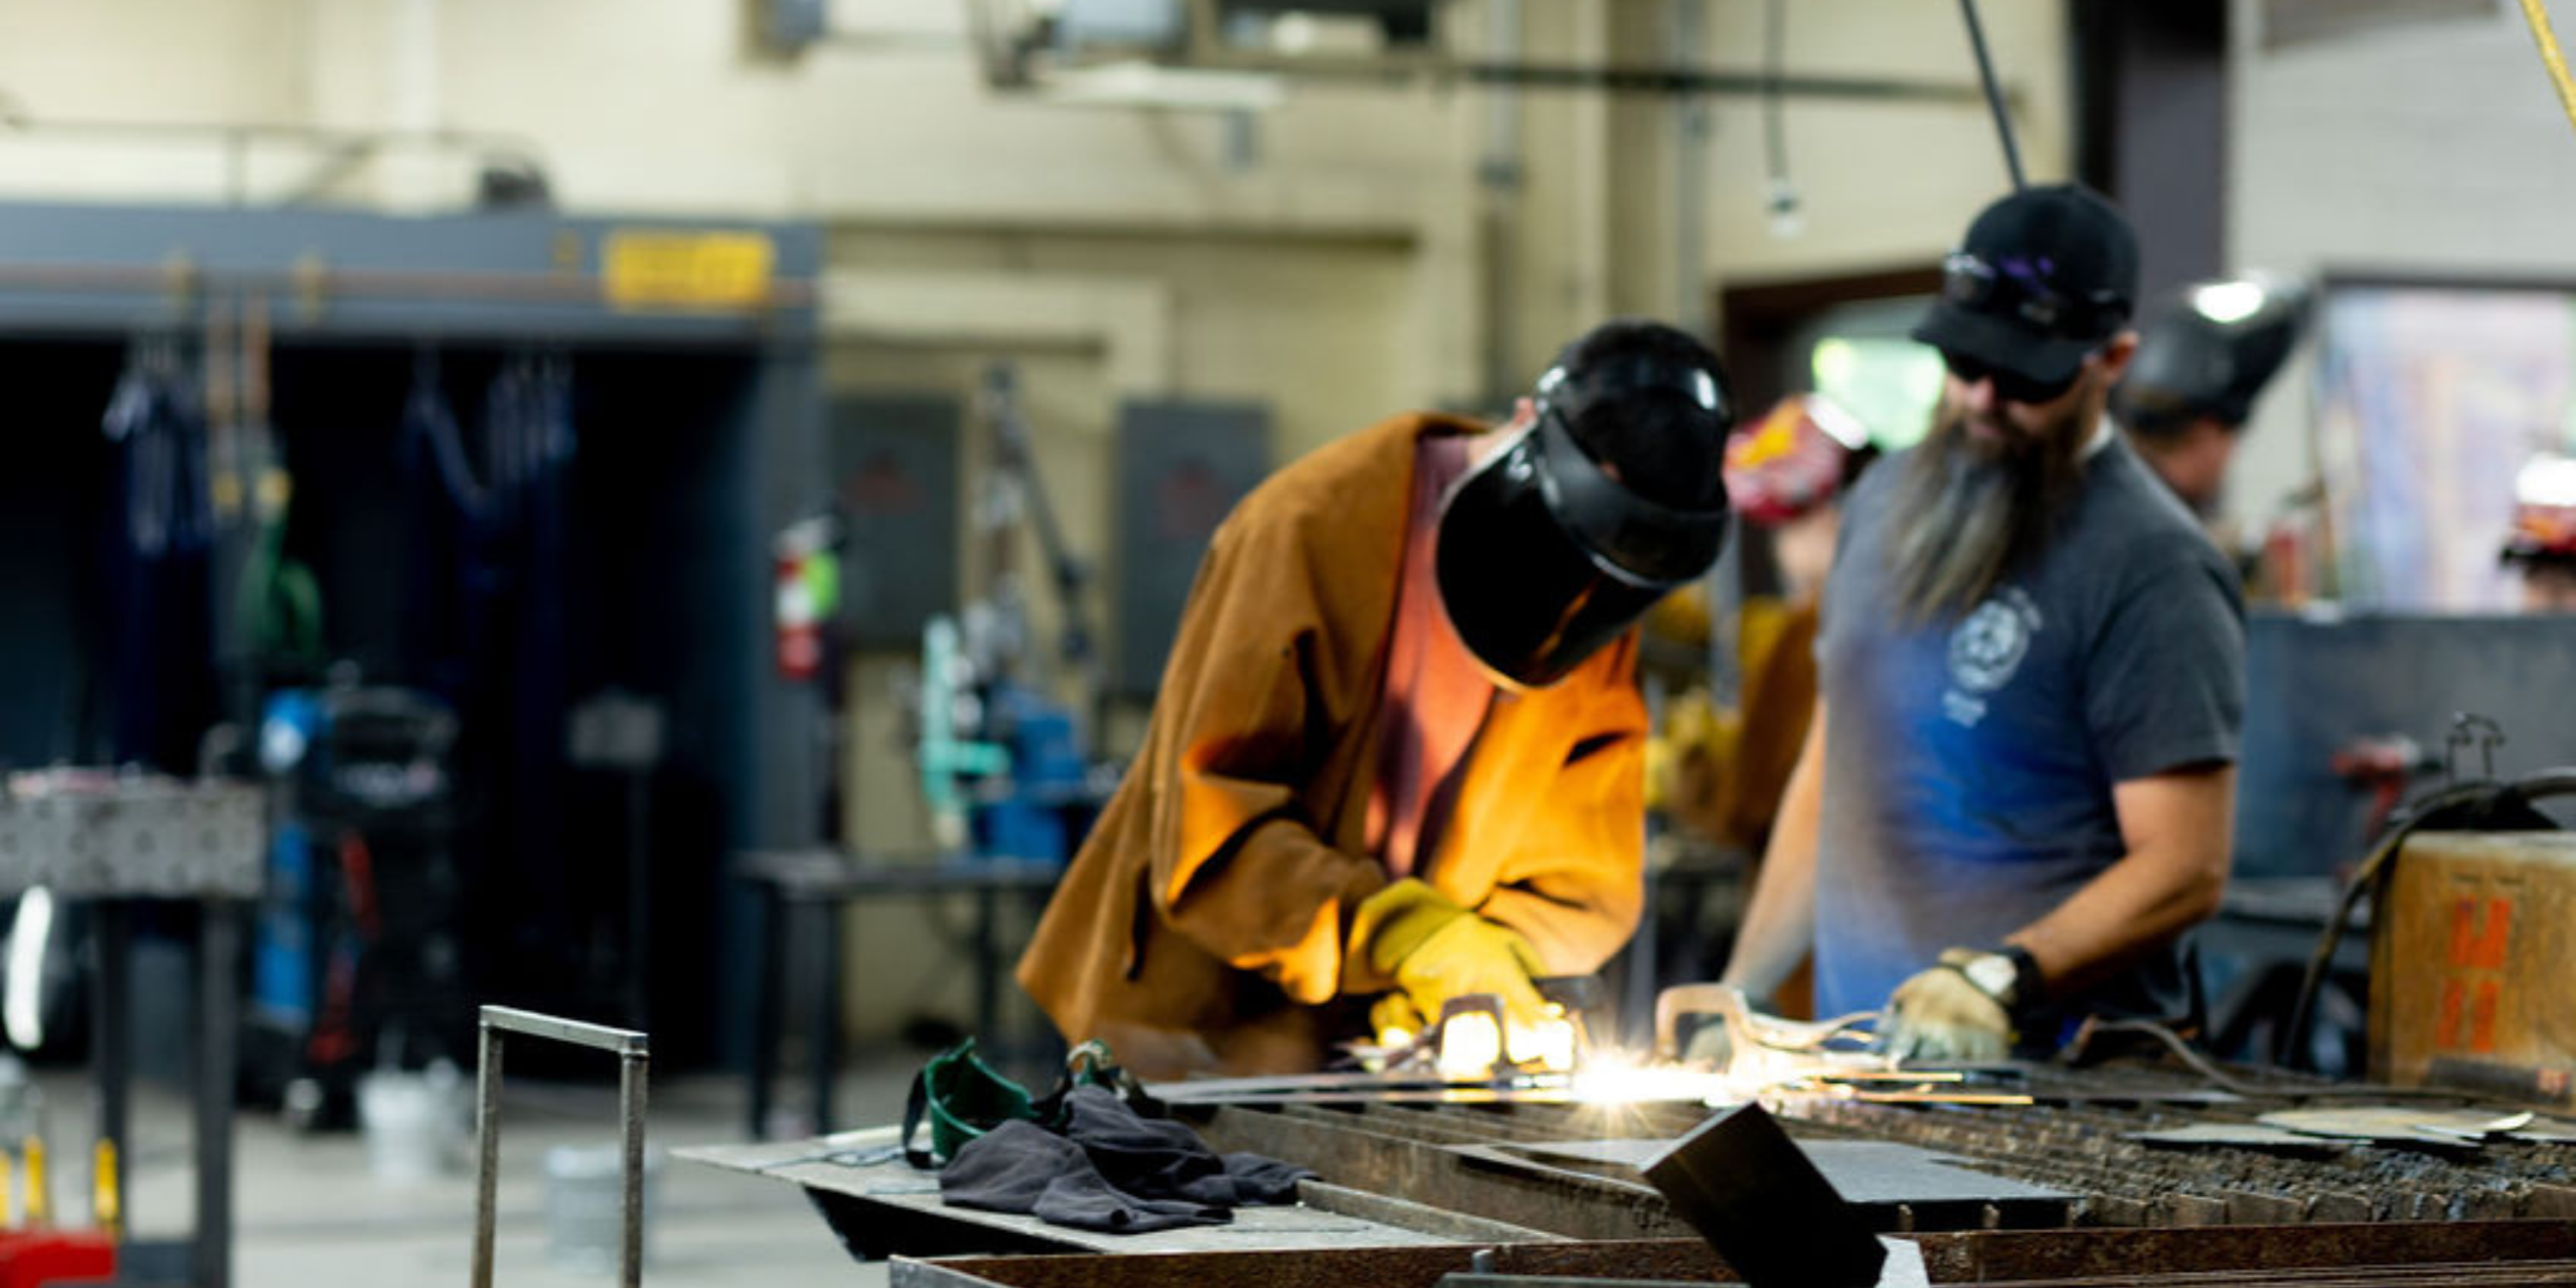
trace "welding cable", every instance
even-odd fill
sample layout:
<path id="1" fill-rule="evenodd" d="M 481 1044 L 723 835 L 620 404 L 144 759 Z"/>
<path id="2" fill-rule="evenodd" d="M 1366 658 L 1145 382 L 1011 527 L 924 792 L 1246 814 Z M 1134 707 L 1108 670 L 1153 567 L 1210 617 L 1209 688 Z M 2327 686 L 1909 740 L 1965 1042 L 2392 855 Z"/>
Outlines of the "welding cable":
<path id="1" fill-rule="evenodd" d="M 1986 98 L 1997 129 L 2009 176 L 2016 192 L 2027 187 L 2017 145 L 2002 93 L 1991 61 L 1975 0 L 1960 0 L 1963 18 Z"/>
<path id="2" fill-rule="evenodd" d="M 2104 1036 L 2136 1035 L 2153 1039 L 2195 1074 L 2219 1090 L 2251 1098 L 2276 1099 L 2305 1099 L 2347 1097 L 2379 1100 L 2421 1098 L 2455 1101 L 2470 1097 L 2458 1088 L 2425 1087 L 2400 1087 L 2377 1084 L 2286 1084 L 2259 1082 L 2236 1076 L 2195 1048 L 2169 1025 L 2151 1020 L 2114 1020 L 2095 1018 L 2084 1023 L 2071 1047 Z"/>
<path id="3" fill-rule="evenodd" d="M 2415 831 L 2437 818 L 2463 808 L 2481 808 L 2509 798 L 2525 801 L 2576 793 L 2576 768 L 2551 768 L 2508 783 L 2481 779 L 2444 788 L 2414 802 L 2388 820 L 2383 836 L 2354 871 L 2322 933 L 2307 968 L 2288 1022 L 2274 1037 L 2273 1063 L 2291 1068 L 2290 1055 L 2299 1051 L 2326 974 L 2362 897 L 2375 889 L 2393 868 L 2395 854 Z"/>
<path id="4" fill-rule="evenodd" d="M 2501 784 L 2482 781 L 2448 787 L 2397 812 L 2385 822 L 2382 835 L 2348 880 L 2312 954 L 2287 1024 L 2275 1034 L 2271 1062 L 2282 1067 L 2295 1067 L 2289 1058 L 2299 1047 L 2327 971 L 2358 906 L 2393 853 L 2425 820 L 2448 809 L 2492 800 L 2502 788 Z"/>
<path id="5" fill-rule="evenodd" d="M 2545 68 L 2571 125 L 2576 125 L 2576 79 L 2572 79 L 2549 19 L 2544 0 L 2521 0 L 2521 8 L 2539 51 Z"/>

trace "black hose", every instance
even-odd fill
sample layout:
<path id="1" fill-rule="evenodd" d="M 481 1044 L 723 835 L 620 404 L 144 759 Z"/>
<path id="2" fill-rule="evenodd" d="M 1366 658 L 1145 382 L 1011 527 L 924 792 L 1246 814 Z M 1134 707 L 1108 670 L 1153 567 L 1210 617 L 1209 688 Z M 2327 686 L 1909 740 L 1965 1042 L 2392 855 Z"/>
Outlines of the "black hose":
<path id="1" fill-rule="evenodd" d="M 2009 176 L 2015 192 L 2027 187 L 2014 133 L 1988 50 L 1975 0 L 1960 0 L 1962 13 L 1986 98 L 1997 129 Z"/>
<path id="2" fill-rule="evenodd" d="M 2324 978 L 2362 896 L 2377 887 L 2405 841 L 2416 831 L 2440 817 L 2466 807 L 2488 808 L 2507 799 L 2523 801 L 2576 793 L 2576 766 L 2543 770 L 2510 782 L 2482 780 L 2445 787 L 2411 803 L 2385 823 L 2382 835 L 2349 879 L 2312 955 L 2288 1023 L 2276 1034 L 2272 1056 L 2274 1064 L 2296 1068 L 2289 1057 L 2303 1050 L 2305 1033 Z"/>

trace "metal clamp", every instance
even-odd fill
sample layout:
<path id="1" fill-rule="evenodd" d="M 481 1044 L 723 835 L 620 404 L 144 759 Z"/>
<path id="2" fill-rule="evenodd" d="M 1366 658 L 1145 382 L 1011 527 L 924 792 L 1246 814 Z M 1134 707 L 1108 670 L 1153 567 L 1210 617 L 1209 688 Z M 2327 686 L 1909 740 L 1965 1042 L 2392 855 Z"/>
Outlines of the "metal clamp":
<path id="1" fill-rule="evenodd" d="M 2462 782 L 2459 764 L 2461 753 L 2474 744 L 2481 753 L 2482 781 L 2494 781 L 2495 750 L 2507 741 L 2499 722 L 2485 716 L 2469 712 L 2455 713 L 2446 741 L 2446 771 L 2451 782 Z"/>
<path id="2" fill-rule="evenodd" d="M 619 1283 L 625 1288 L 636 1288 L 641 1280 L 643 1151 L 649 1041 L 645 1033 L 555 1017 L 513 1008 L 487 1005 L 480 1008 L 477 1137 L 477 1188 L 472 1277 L 473 1288 L 492 1288 L 503 1034 L 508 1031 L 611 1052 L 620 1057 L 620 1117 L 623 1139 L 621 1166 L 622 1235 L 619 1262 Z"/>

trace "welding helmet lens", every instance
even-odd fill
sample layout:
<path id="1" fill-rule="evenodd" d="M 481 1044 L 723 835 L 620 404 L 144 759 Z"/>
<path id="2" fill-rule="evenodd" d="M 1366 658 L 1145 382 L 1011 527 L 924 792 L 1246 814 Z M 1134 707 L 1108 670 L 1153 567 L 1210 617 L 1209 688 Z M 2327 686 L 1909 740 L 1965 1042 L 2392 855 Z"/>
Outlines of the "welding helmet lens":
<path id="1" fill-rule="evenodd" d="M 1722 496 L 1708 508 L 1680 509 L 1649 500 L 1619 482 L 1577 442 L 1572 427 L 1588 408 L 1607 397 L 1670 396 L 1706 423 L 1698 427 L 1716 460 L 1731 421 L 1730 402 L 1715 376 L 1702 366 L 1638 357 L 1570 377 L 1561 365 L 1540 380 L 1534 423 L 1456 484 L 1443 505 L 1435 567 L 1442 605 L 1461 640 L 1499 684 L 1516 689 L 1547 687 L 1626 629 L 1665 593 L 1706 573 L 1724 541 L 1728 511 Z"/>

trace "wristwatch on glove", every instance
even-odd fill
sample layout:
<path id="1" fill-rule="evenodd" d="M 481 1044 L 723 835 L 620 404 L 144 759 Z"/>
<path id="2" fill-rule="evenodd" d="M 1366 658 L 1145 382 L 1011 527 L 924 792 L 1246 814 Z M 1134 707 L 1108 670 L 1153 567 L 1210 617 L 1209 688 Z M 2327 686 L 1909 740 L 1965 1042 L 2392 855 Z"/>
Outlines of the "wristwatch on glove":
<path id="1" fill-rule="evenodd" d="M 1955 963 L 1953 967 L 1981 992 L 1996 1001 L 2008 1014 L 2018 1018 L 2036 1007 L 2045 997 L 2045 983 L 2035 958 L 2025 947 L 2008 944 L 1994 950 L 1980 953 Z"/>

